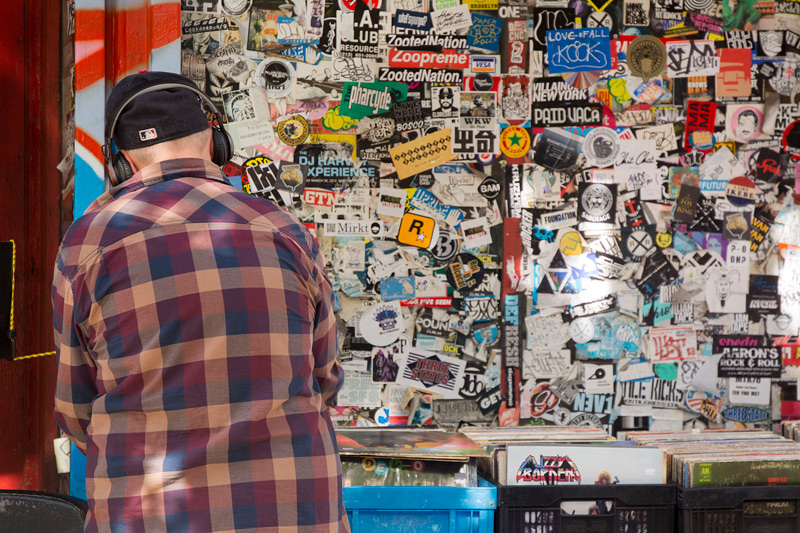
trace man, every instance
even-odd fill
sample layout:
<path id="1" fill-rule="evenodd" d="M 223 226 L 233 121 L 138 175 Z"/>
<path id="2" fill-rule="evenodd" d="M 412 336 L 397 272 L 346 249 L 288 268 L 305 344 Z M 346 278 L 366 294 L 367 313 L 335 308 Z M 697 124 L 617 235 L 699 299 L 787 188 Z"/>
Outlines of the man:
<path id="1" fill-rule="evenodd" d="M 87 456 L 88 531 L 295 532 L 350 531 L 342 503 L 341 469 L 332 424 L 325 408 L 342 384 L 343 370 L 336 360 L 337 345 L 331 286 L 325 275 L 315 240 L 296 218 L 269 201 L 250 196 L 232 187 L 213 161 L 212 135 L 196 94 L 180 87 L 138 95 L 122 112 L 112 137 L 136 174 L 97 199 L 66 233 L 57 259 L 53 295 L 56 344 L 60 352 L 55 415 L 60 426 Z M 180 75 L 151 72 L 124 78 L 110 94 L 106 116 L 109 121 L 127 98 L 142 88 L 162 82 L 192 83 Z"/>

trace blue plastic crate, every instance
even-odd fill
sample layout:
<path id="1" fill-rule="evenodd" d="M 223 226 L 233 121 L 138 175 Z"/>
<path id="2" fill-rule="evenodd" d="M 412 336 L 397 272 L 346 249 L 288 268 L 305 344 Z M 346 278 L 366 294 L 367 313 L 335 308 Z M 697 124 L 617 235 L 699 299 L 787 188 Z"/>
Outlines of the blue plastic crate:
<path id="1" fill-rule="evenodd" d="M 494 533 L 494 515 L 497 504 L 497 487 L 479 478 L 479 487 L 469 488 L 447 487 L 344 487 L 343 492 L 344 503 L 353 533 Z"/>

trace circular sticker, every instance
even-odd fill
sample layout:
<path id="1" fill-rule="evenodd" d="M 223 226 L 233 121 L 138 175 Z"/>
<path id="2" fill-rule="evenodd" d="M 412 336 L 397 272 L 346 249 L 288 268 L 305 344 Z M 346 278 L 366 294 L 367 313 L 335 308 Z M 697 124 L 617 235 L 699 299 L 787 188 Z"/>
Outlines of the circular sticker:
<path id="1" fill-rule="evenodd" d="M 632 74 L 643 79 L 646 82 L 650 79 L 660 74 L 665 70 L 667 56 L 665 46 L 658 38 L 648 35 L 642 35 L 634 39 L 629 45 L 626 54 L 626 58 L 627 64 Z"/>
<path id="2" fill-rule="evenodd" d="M 604 168 L 612 166 L 616 160 L 619 149 L 619 139 L 617 134 L 613 129 L 606 127 L 595 127 L 587 135 L 583 144 L 583 151 L 589 164 L 596 167 Z"/>
<path id="3" fill-rule="evenodd" d="M 574 320 L 570 323 L 569 330 L 570 335 L 574 342 L 581 344 L 589 343 L 594 336 L 594 325 L 590 318 L 581 317 Z"/>
<path id="4" fill-rule="evenodd" d="M 498 180 L 492 177 L 488 177 L 479 185 L 478 189 L 479 193 L 483 195 L 486 199 L 492 200 L 499 196 L 502 188 Z"/>
<path id="5" fill-rule="evenodd" d="M 448 281 L 453 288 L 459 291 L 468 291 L 473 290 L 478 287 L 483 279 L 484 273 L 484 267 L 482 263 L 478 258 L 471 254 L 465 253 L 460 253 L 455 256 L 453 261 L 446 266 L 446 274 Z"/>
<path id="6" fill-rule="evenodd" d="M 531 147 L 531 140 L 529 134 L 525 129 L 518 126 L 509 126 L 502 131 L 500 138 L 501 151 L 509 158 L 521 158 L 527 154 Z"/>
<path id="7" fill-rule="evenodd" d="M 786 128 L 782 137 L 782 146 L 785 152 L 789 153 L 794 160 L 800 159 L 800 119 L 789 124 L 787 128 Z"/>
<path id="8" fill-rule="evenodd" d="M 560 238 L 559 246 L 564 255 L 572 256 L 579 255 L 583 252 L 582 240 L 579 232 L 575 231 L 568 231 Z"/>
<path id="9" fill-rule="evenodd" d="M 602 421 L 597 415 L 590 413 L 583 413 L 576 416 L 570 421 L 569 425 L 574 426 L 590 426 L 599 428 L 603 427 Z"/>
<path id="10" fill-rule="evenodd" d="M 493 77 L 489 74 L 484 72 L 485 73 L 477 73 L 473 80 L 473 90 L 478 91 L 491 91 L 494 86 L 494 81 Z"/>
<path id="11" fill-rule="evenodd" d="M 297 114 L 293 114 L 278 123 L 277 127 L 279 139 L 286 145 L 295 146 L 302 144 L 308 137 L 310 130 L 309 124 L 305 117 Z"/>
<path id="12" fill-rule="evenodd" d="M 452 259 L 459 250 L 459 241 L 456 239 L 454 234 L 448 230 L 440 229 L 439 231 L 438 238 L 433 246 L 429 250 L 435 260 L 444 263 Z"/>
<path id="13" fill-rule="evenodd" d="M 238 17 L 251 9 L 253 0 L 222 0 L 221 7 L 223 13 L 233 17 Z"/>
<path id="14" fill-rule="evenodd" d="M 390 426 L 390 417 L 389 408 L 384 407 L 376 411 L 374 418 L 375 421 L 378 426 Z"/>
<path id="15" fill-rule="evenodd" d="M 553 419 L 556 425 L 565 426 L 570 422 L 572 416 L 570 411 L 567 409 L 562 407 L 558 407 L 553 410 Z"/>
<path id="16" fill-rule="evenodd" d="M 497 154 L 485 153 L 479 153 L 476 158 L 477 163 L 483 166 L 488 166 L 494 163 L 497 158 Z"/>
<path id="17" fill-rule="evenodd" d="M 485 374 L 486 370 L 484 367 L 476 363 L 468 362 L 464 371 L 461 388 L 459 390 L 459 395 L 463 398 L 473 400 L 477 400 L 486 390 L 487 379 Z"/>
<path id="18" fill-rule="evenodd" d="M 729 180 L 725 193 L 728 200 L 732 205 L 740 207 L 754 204 L 756 196 L 756 187 L 754 183 L 751 179 L 744 176 L 740 176 Z"/>
<path id="19" fill-rule="evenodd" d="M 372 306 L 365 311 L 362 315 L 359 322 L 359 333 L 366 341 L 374 346 L 387 346 L 398 340 L 401 334 L 405 329 L 404 320 L 401 307 L 398 301 L 384 302 Z"/>
<path id="20" fill-rule="evenodd" d="M 290 94 L 294 87 L 296 82 L 296 74 L 294 68 L 287 60 L 279 58 L 269 58 L 262 61 L 256 72 L 256 79 L 260 86 L 265 87 L 268 97 L 273 98 L 281 98 Z"/>
<path id="21" fill-rule="evenodd" d="M 656 234 L 656 243 L 659 248 L 667 248 L 672 245 L 673 239 L 672 232 L 671 234 L 668 230 L 667 232 L 660 232 Z"/>
<path id="22" fill-rule="evenodd" d="M 714 134 L 708 131 L 694 131 L 689 135 L 688 140 L 689 145 L 697 150 L 706 151 L 713 149 L 714 145 L 716 144 L 716 140 Z"/>

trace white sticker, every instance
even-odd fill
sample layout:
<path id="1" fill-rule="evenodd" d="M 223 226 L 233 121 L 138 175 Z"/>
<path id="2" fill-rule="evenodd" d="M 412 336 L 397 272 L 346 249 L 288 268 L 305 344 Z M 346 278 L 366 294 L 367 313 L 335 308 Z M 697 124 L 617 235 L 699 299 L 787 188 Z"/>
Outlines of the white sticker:
<path id="1" fill-rule="evenodd" d="M 729 392 L 731 405 L 768 405 L 770 402 L 770 379 L 760 378 L 754 378 L 738 377 L 729 379 Z"/>
<path id="2" fill-rule="evenodd" d="M 359 331 L 361 336 L 368 342 L 374 346 L 386 346 L 396 341 L 405 329 L 405 325 L 401 307 L 399 301 L 393 301 L 374 305 L 364 312 L 359 321 Z"/>

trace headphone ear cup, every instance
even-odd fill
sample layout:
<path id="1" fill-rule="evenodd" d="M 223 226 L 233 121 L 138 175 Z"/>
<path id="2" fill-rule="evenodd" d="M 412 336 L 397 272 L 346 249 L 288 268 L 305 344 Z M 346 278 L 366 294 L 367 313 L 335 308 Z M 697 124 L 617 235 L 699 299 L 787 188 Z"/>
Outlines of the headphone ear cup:
<path id="1" fill-rule="evenodd" d="M 113 175 L 111 176 L 112 186 L 116 186 L 128 180 L 133 177 L 134 173 L 133 169 L 130 163 L 123 154 L 118 153 L 113 156 L 112 161 Z"/>
<path id="2" fill-rule="evenodd" d="M 227 131 L 221 130 L 217 127 L 212 127 L 212 134 L 213 155 L 212 159 L 214 164 L 221 167 L 230 161 L 233 154 L 233 143 L 229 133 Z"/>

